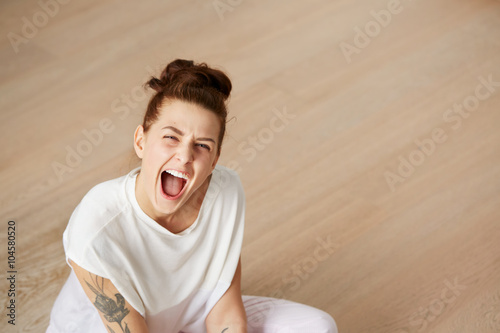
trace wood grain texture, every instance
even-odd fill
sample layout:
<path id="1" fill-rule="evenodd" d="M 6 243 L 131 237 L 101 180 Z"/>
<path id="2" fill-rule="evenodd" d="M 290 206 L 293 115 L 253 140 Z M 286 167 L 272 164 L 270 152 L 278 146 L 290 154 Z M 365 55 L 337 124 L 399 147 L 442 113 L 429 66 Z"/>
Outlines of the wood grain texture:
<path id="1" fill-rule="evenodd" d="M 493 0 L 276 1 L 240 0 L 139 1 L 40 1 L 52 4 L 50 16 L 36 0 L 0 2 L 0 128 L 3 142 L 0 163 L 2 244 L 6 244 L 7 221 L 16 220 L 17 315 L 15 327 L 6 323 L 7 279 L 1 279 L 2 315 L 1 332 L 45 332 L 53 303 L 70 270 L 64 260 L 61 236 L 70 215 L 84 194 L 95 184 L 124 174 L 138 163 L 132 151 L 132 137 L 149 97 L 141 88 L 147 77 L 177 57 L 206 62 L 228 71 L 234 85 L 228 129 L 221 162 L 238 170 L 247 194 L 247 215 L 243 253 L 243 293 L 287 298 L 324 309 L 336 319 L 341 333 L 395 333 L 424 332 L 487 333 L 500 331 L 500 41 L 500 2 Z M 7 258 L 6 246 L 1 245 L 0 262 L 5 272 Z M 213 3 L 226 3 L 228 11 L 218 12 Z M 36 25 L 34 31 L 24 27 L 26 21 Z M 55 165 L 68 167 L 62 173 L 54 170 Z M 12 43 L 12 32 L 24 41 Z M 68 151 L 83 152 L 69 159 Z M 86 136 L 94 132 L 93 143 Z"/>

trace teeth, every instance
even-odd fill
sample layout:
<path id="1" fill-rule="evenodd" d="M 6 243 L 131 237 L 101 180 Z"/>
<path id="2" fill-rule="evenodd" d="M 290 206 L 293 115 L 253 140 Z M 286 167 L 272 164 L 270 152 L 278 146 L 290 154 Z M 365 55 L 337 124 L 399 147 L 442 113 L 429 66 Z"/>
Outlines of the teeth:
<path id="1" fill-rule="evenodd" d="M 187 181 L 188 177 L 184 174 L 175 170 L 166 170 L 164 171 L 176 177 L 186 179 Z"/>

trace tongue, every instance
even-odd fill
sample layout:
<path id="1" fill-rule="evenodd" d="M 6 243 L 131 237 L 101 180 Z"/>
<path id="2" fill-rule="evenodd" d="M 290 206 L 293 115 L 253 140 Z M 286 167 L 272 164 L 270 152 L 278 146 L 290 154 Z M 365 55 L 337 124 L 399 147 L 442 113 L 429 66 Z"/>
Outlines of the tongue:
<path id="1" fill-rule="evenodd" d="M 163 188 L 165 193 L 169 196 L 175 197 L 176 196 L 180 193 L 183 187 L 183 179 L 181 178 L 176 177 L 168 173 L 164 172 L 163 177 Z"/>

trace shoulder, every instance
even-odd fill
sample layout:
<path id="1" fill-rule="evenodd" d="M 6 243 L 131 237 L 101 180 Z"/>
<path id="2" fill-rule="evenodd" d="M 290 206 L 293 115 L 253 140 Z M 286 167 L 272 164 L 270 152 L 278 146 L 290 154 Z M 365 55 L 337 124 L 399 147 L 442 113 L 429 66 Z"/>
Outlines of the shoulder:
<path id="1" fill-rule="evenodd" d="M 70 243 L 75 248 L 83 249 L 87 243 L 91 240 L 109 223 L 125 212 L 129 207 L 125 188 L 128 175 L 111 180 L 106 181 L 95 186 L 85 195 L 73 212 L 64 233 L 64 243 Z"/>
<path id="2" fill-rule="evenodd" d="M 236 198 L 243 200 L 245 199 L 244 190 L 240 178 L 237 172 L 221 165 L 217 165 L 214 170 L 212 174 L 213 176 L 212 180 L 214 189 L 223 197 Z"/>
<path id="3" fill-rule="evenodd" d="M 126 200 L 126 195 L 125 188 L 127 175 L 100 183 L 91 188 L 83 198 L 79 204 L 73 215 L 77 215 L 76 213 L 90 214 L 104 217 L 106 216 L 113 215 L 117 209 L 119 210 Z"/>

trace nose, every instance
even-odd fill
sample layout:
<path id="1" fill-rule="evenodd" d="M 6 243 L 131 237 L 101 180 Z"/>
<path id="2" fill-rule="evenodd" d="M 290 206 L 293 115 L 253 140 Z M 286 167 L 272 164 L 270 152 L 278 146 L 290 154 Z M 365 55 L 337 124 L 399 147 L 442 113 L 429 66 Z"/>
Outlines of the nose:
<path id="1" fill-rule="evenodd" d="M 176 159 L 183 164 L 185 164 L 189 163 L 193 161 L 193 149 L 190 144 L 183 144 L 178 146 L 178 148 L 176 152 Z"/>

